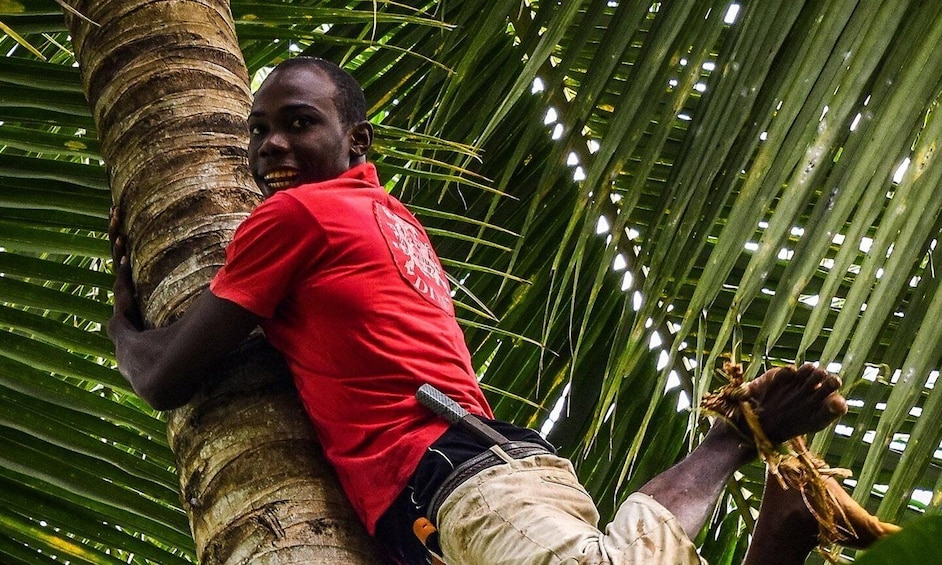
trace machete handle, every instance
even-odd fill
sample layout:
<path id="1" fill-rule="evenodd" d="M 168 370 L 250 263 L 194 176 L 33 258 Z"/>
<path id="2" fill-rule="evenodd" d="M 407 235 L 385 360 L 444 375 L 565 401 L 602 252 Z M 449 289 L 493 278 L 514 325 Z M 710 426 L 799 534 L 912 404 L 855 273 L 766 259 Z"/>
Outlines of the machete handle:
<path id="1" fill-rule="evenodd" d="M 458 423 L 469 414 L 468 412 L 452 399 L 431 385 L 426 383 L 420 386 L 416 393 L 416 397 L 420 404 L 421 404 L 446 421 L 450 424 L 454 425 Z"/>
<path id="2" fill-rule="evenodd" d="M 456 425 L 467 431 L 473 436 L 479 440 L 487 447 L 506 444 L 509 440 L 483 422 L 476 416 L 470 413 L 448 396 L 431 385 L 427 383 L 420 386 L 416 393 L 417 401 L 451 425 Z"/>

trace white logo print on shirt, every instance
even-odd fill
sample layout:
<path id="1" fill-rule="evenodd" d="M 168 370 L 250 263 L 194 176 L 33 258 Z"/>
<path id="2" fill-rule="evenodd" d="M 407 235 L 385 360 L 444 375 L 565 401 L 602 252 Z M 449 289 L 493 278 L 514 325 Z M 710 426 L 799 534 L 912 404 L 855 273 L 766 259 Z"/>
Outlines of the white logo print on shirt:
<path id="1" fill-rule="evenodd" d="M 374 210 L 378 224 L 402 276 L 424 297 L 447 312 L 453 313 L 453 308 L 448 281 L 427 237 L 424 233 L 380 203 L 375 201 Z"/>

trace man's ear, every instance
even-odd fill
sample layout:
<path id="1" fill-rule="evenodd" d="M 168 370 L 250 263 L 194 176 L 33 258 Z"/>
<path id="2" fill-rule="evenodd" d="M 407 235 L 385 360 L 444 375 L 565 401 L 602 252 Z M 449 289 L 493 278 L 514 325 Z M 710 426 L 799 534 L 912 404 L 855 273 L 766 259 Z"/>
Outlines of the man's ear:
<path id="1" fill-rule="evenodd" d="M 368 121 L 361 121 L 352 126 L 350 130 L 351 144 L 350 149 L 351 157 L 351 161 L 365 157 L 372 144 L 374 134 L 372 124 Z"/>

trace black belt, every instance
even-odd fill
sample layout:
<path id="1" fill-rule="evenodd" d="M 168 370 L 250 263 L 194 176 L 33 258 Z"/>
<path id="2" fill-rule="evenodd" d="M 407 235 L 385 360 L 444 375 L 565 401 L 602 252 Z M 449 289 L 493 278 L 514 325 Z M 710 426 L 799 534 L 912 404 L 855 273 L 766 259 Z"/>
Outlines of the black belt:
<path id="1" fill-rule="evenodd" d="M 437 515 L 441 506 L 457 487 L 486 469 L 505 463 L 507 462 L 492 450 L 488 449 L 460 464 L 446 477 L 432 498 L 428 508 L 428 517 L 437 527 Z M 517 460 L 540 454 L 552 454 L 549 450 L 539 444 L 527 442 L 509 442 L 498 447 L 512 459 Z"/>

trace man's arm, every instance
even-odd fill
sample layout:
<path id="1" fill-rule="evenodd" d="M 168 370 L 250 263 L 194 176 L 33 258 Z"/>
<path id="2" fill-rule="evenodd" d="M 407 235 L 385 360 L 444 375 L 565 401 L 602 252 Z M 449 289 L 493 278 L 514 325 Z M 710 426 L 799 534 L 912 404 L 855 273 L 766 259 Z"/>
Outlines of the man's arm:
<path id="1" fill-rule="evenodd" d="M 116 236 L 113 253 L 116 267 L 116 279 L 114 287 L 114 314 L 109 322 L 107 331 L 115 346 L 119 371 L 140 397 L 157 410 L 168 410 L 185 404 L 197 390 L 202 375 L 225 355 L 236 348 L 256 327 L 259 319 L 255 314 L 230 301 L 216 297 L 208 289 L 196 299 L 181 319 L 168 326 L 150 330 L 143 330 L 139 308 L 135 301 L 130 266 L 125 250 L 124 237 Z"/>

